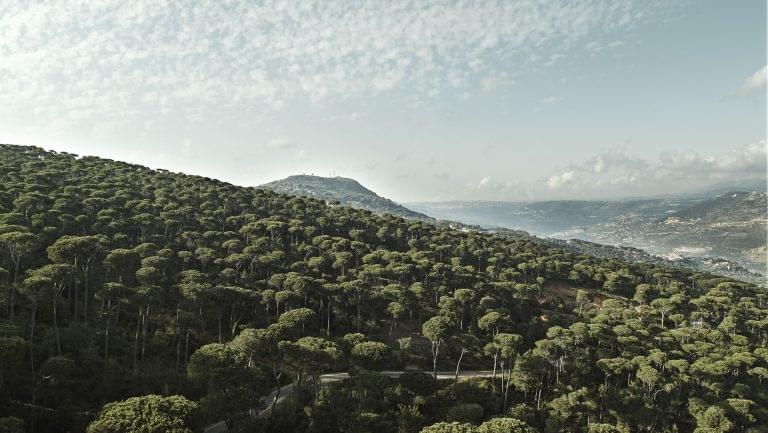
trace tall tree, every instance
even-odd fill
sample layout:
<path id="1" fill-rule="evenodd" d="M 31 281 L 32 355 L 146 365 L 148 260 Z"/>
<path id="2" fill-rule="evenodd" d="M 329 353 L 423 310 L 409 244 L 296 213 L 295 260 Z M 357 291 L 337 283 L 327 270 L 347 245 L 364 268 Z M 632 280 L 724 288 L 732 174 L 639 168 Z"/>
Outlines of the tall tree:
<path id="1" fill-rule="evenodd" d="M 440 350 L 449 336 L 452 329 L 453 325 L 449 320 L 441 316 L 435 316 L 426 321 L 422 327 L 422 335 L 430 341 L 431 345 L 431 349 L 433 373 L 433 377 L 435 385 L 435 390 L 437 390 L 437 367 Z"/>

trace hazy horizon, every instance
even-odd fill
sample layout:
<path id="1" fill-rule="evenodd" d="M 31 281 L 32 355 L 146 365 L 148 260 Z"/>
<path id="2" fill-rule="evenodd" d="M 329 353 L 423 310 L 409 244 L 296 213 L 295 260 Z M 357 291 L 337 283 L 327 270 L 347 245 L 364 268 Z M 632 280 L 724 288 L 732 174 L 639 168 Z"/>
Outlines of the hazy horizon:
<path id="1" fill-rule="evenodd" d="M 276 2 L 165 6 L 153 2 L 86 4 L 62 3 L 0 6 L 0 72 L 0 141 L 103 157 L 254 186 L 297 173 L 351 177 L 380 195 L 396 201 L 605 199 L 682 193 L 720 183 L 760 182 L 766 180 L 766 2 L 745 0 L 737 9 L 725 2 L 604 2 L 584 0 L 566 4 L 521 2 L 417 3 Z"/>

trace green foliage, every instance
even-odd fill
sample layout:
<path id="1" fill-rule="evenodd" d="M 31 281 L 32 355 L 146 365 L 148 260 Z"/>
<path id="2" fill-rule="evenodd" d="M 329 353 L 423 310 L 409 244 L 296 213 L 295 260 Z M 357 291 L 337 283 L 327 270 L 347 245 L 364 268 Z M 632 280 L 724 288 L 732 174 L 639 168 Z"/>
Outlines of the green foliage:
<path id="1" fill-rule="evenodd" d="M 456 405 L 448 409 L 447 414 L 447 420 L 450 421 L 466 422 L 471 423 L 479 423 L 483 418 L 483 407 L 475 403 L 468 403 Z"/>
<path id="2" fill-rule="evenodd" d="M 82 431 L 105 401 L 121 401 L 136 395 L 184 395 L 197 401 L 204 419 L 241 425 L 242 412 L 259 404 L 260 398 L 295 380 L 296 390 L 265 424 L 275 431 L 340 431 L 413 432 L 433 423 L 435 429 L 469 431 L 459 423 L 440 424 L 449 408 L 480 404 L 488 428 L 503 429 L 515 419 L 541 431 L 586 432 L 589 426 L 610 425 L 622 431 L 686 432 L 697 431 L 755 431 L 767 424 L 768 338 L 768 295 L 765 288 L 729 279 L 638 263 L 573 254 L 526 236 L 504 232 L 490 234 L 398 218 L 323 202 L 91 157 L 44 151 L 35 147 L 0 146 L 0 416 L 14 416 L 44 432 Z M 320 383 L 322 373 L 344 371 L 350 363 L 371 370 L 410 368 L 434 373 L 431 382 L 419 371 L 394 379 L 370 372 L 359 374 L 343 385 Z M 456 383 L 436 380 L 438 371 L 494 370 L 496 377 Z M 127 425 L 141 418 L 102 420 L 108 409 L 92 425 Z"/>
<path id="3" fill-rule="evenodd" d="M 429 340 L 434 343 L 441 342 L 446 339 L 453 326 L 452 322 L 446 318 L 441 316 L 436 316 L 431 318 L 422 325 L 422 334 Z"/>
<path id="4" fill-rule="evenodd" d="M 419 433 L 474 433 L 475 428 L 472 424 L 455 422 L 440 422 L 431 425 L 422 429 Z"/>
<path id="5" fill-rule="evenodd" d="M 393 353 L 391 348 L 387 345 L 380 342 L 370 341 L 356 344 L 351 351 L 351 355 L 356 364 L 364 368 L 371 370 L 378 370 L 386 367 L 393 361 Z"/>
<path id="6" fill-rule="evenodd" d="M 589 425 L 588 433 L 622 433 L 618 428 L 614 426 L 609 424 L 599 423 L 593 423 Z"/>
<path id="7" fill-rule="evenodd" d="M 189 380 L 205 389 L 206 393 L 200 402 L 201 409 L 205 418 L 210 421 L 215 421 L 223 417 L 229 427 L 233 425 L 235 416 L 238 412 L 248 410 L 251 406 L 253 401 L 257 401 L 266 390 L 266 378 L 260 371 L 248 366 L 244 354 L 224 344 L 213 343 L 201 347 L 192 355 L 187 368 Z"/>
<path id="8" fill-rule="evenodd" d="M 397 433 L 417 433 L 424 422 L 424 418 L 417 405 L 408 405 L 398 404 L 397 423 Z"/>
<path id="9" fill-rule="evenodd" d="M 108 404 L 101 411 L 96 419 L 87 427 L 87 433 L 192 433 L 194 426 L 193 421 L 197 408 L 197 404 L 179 396 L 164 397 L 156 395 L 146 395 L 146 396 L 130 398 L 124 401 Z"/>
<path id="10" fill-rule="evenodd" d="M 507 415 L 512 418 L 525 422 L 529 424 L 533 424 L 535 420 L 535 410 L 529 404 L 525 403 L 519 403 L 509 407 L 507 411 Z"/>
<path id="11" fill-rule="evenodd" d="M 532 428 L 526 423 L 518 419 L 512 418 L 495 418 L 481 424 L 475 431 L 477 433 L 537 433 L 536 429 Z"/>
<path id="12" fill-rule="evenodd" d="M 25 433 L 24 423 L 21 419 L 14 417 L 0 417 L 0 433 Z"/>
<path id="13" fill-rule="evenodd" d="M 427 395 L 433 391 L 433 379 L 428 375 L 422 371 L 410 370 L 406 370 L 398 379 L 402 386 L 414 393 L 420 395 Z"/>

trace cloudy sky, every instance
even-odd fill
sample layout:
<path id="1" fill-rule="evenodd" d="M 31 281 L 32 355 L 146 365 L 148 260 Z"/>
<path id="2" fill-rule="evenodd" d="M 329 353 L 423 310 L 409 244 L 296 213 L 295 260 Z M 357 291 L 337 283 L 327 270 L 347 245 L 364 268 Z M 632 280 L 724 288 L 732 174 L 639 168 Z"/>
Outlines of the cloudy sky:
<path id="1" fill-rule="evenodd" d="M 111 1 L 0 2 L 0 142 L 35 145 L 57 150 L 101 156 L 218 178 L 242 185 L 256 185 L 292 174 L 352 176 L 381 194 L 399 201 L 597 198 L 656 195 L 766 178 L 766 0 L 718 1 L 589 0 L 555 1 L 283 1 L 171 2 Z"/>

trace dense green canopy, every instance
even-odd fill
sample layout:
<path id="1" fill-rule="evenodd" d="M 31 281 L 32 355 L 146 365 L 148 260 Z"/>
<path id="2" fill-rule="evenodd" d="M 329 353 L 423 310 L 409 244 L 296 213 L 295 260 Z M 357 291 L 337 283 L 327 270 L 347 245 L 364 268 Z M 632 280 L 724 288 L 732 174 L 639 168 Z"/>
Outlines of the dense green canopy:
<path id="1" fill-rule="evenodd" d="M 768 422 L 768 292 L 763 288 L 719 277 L 615 260 L 572 255 L 525 236 L 454 229 L 297 197 L 103 159 L 43 151 L 37 148 L 1 145 L 0 162 L 0 422 L 10 429 L 50 432 L 87 431 L 188 431 L 219 420 L 244 431 L 377 432 L 507 431 L 534 432 L 756 432 Z M 260 399 L 294 381 L 295 392 L 256 421 L 245 415 Z M 436 381 L 437 371 L 492 370 L 491 377 L 460 381 Z M 384 369 L 433 371 L 433 375 L 411 372 L 402 381 L 370 371 Z M 351 371 L 351 380 L 323 385 L 322 373 Z"/>

